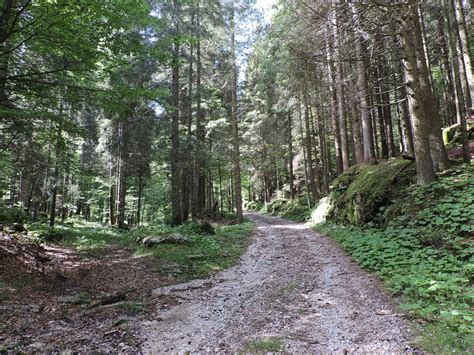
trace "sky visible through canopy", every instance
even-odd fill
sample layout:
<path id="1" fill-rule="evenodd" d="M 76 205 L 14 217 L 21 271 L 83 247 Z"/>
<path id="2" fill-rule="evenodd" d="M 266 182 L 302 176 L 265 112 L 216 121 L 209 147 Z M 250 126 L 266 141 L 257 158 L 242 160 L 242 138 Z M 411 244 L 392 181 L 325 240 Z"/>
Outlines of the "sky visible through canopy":
<path id="1" fill-rule="evenodd" d="M 257 0 L 255 5 L 261 9 L 265 19 L 266 23 L 269 23 L 273 14 L 275 10 L 272 7 L 277 4 L 277 0 Z"/>

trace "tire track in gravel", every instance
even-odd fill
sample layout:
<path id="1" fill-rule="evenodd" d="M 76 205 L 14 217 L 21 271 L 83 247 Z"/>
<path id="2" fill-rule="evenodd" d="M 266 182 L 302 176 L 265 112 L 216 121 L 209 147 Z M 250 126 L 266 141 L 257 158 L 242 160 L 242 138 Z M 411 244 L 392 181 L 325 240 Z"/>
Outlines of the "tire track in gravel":
<path id="1" fill-rule="evenodd" d="M 143 349 L 143 353 L 185 352 L 198 353 L 234 353 L 242 349 L 249 341 L 270 337 L 280 339 L 289 353 L 340 352 L 403 352 L 409 350 L 410 333 L 407 325 L 398 315 L 377 279 L 359 268 L 341 249 L 335 242 L 313 231 L 305 225 L 254 213 L 249 213 L 245 216 L 256 223 L 255 232 L 250 246 L 237 265 L 205 280 L 197 280 L 187 283 L 159 288 L 153 292 L 155 296 L 171 296 L 179 299 L 179 304 L 167 310 L 158 309 L 156 319 L 143 324 L 143 335 L 146 340 Z"/>

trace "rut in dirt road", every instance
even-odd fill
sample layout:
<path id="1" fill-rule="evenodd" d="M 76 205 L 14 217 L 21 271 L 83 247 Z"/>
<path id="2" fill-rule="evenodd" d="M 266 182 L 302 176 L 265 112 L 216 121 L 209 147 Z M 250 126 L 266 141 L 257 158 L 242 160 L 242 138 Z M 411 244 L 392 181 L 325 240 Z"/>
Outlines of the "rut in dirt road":
<path id="1" fill-rule="evenodd" d="M 144 336 L 147 340 L 142 351 L 146 353 L 157 353 L 170 351 L 211 352 L 234 352 L 243 349 L 250 341 L 273 337 L 283 344 L 285 350 L 292 353 L 349 351 L 370 352 L 399 352 L 408 350 L 409 338 L 408 326 L 397 315 L 376 279 L 362 270 L 331 240 L 314 232 L 306 226 L 281 219 L 251 213 L 246 216 L 256 223 L 255 233 L 250 246 L 237 265 L 209 279 L 161 288 L 154 291 L 155 295 L 173 297 L 180 301 L 178 305 L 165 311 L 158 310 L 157 319 L 144 325 Z"/>

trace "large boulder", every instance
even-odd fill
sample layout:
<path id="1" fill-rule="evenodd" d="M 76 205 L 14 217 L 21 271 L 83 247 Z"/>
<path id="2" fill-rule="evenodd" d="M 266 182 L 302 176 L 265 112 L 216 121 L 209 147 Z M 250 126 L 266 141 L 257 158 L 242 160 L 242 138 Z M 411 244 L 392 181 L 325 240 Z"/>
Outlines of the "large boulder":
<path id="1" fill-rule="evenodd" d="M 13 223 L 9 228 L 9 232 L 12 233 L 23 233 L 27 234 L 28 232 L 25 226 L 21 223 Z"/>
<path id="2" fill-rule="evenodd" d="M 139 237 L 136 241 L 146 247 L 152 247 L 156 245 L 163 244 L 185 244 L 189 242 L 187 238 L 179 234 L 175 233 L 172 234 L 160 236 L 151 236 Z"/>
<path id="3" fill-rule="evenodd" d="M 461 135 L 460 124 L 458 123 L 453 125 L 443 128 L 442 132 L 443 140 L 446 145 L 450 143 L 457 142 L 457 143 L 461 142 Z M 468 139 L 472 139 L 474 136 L 474 121 L 470 120 L 467 120 L 466 123 Z"/>
<path id="4" fill-rule="evenodd" d="M 387 210 L 396 198 L 398 194 L 403 193 L 405 187 L 408 187 L 413 181 L 416 175 L 413 161 L 398 158 L 379 162 L 377 165 L 363 164 L 356 165 L 347 170 L 332 182 L 331 201 L 330 209 L 327 213 L 327 218 L 338 223 L 357 225 L 364 225 L 370 222 L 378 224 L 385 223 Z"/>

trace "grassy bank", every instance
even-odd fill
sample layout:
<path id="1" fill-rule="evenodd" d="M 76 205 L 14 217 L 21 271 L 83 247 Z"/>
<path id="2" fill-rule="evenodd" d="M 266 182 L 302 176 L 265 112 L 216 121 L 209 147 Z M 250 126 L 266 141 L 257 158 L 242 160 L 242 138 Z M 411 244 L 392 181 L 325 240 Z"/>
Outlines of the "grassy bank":
<path id="1" fill-rule="evenodd" d="M 341 183 L 343 176 L 337 182 L 339 188 L 332 197 L 336 199 L 330 222 L 316 226 L 317 230 L 337 240 L 342 246 L 361 266 L 375 273 L 386 283 L 387 287 L 400 301 L 400 308 L 410 317 L 419 320 L 421 336 L 415 341 L 425 350 L 431 352 L 466 351 L 474 350 L 474 313 L 472 309 L 473 293 L 472 284 L 474 277 L 474 249 L 472 244 L 474 236 L 474 177 L 472 168 L 459 168 L 448 172 L 436 182 L 424 187 L 401 185 L 396 193 L 385 189 L 392 189 L 392 182 L 409 181 L 406 170 L 395 165 L 389 168 L 360 167 L 350 183 Z M 377 188 L 383 186 L 376 194 L 370 186 L 375 184 Z M 403 176 L 386 172 L 403 172 Z"/>

